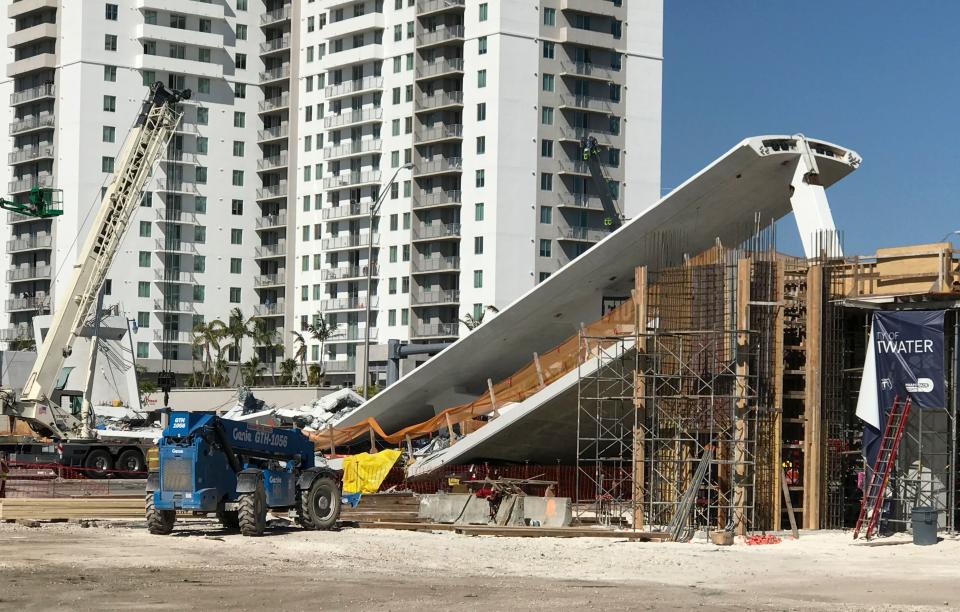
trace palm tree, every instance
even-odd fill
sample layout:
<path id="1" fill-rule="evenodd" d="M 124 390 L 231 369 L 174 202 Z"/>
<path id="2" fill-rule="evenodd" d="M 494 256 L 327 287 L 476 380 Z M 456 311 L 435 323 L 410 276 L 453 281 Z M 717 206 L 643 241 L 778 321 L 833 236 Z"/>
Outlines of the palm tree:
<path id="1" fill-rule="evenodd" d="M 260 359 L 254 354 L 250 359 L 240 365 L 239 371 L 242 373 L 243 379 L 243 383 L 248 386 L 252 386 L 256 384 L 257 378 L 263 373 L 263 368 Z"/>
<path id="2" fill-rule="evenodd" d="M 303 384 L 307 384 L 307 367 L 306 363 L 307 355 L 307 343 L 305 337 L 299 332 L 295 330 L 290 331 L 294 337 L 294 359 L 300 363 L 301 371 L 301 376 Z"/>
<path id="3" fill-rule="evenodd" d="M 284 384 L 292 384 L 298 368 L 298 363 L 296 359 L 292 358 L 287 358 L 280 363 L 281 383 Z"/>
<path id="4" fill-rule="evenodd" d="M 479 316 L 475 317 L 471 314 L 466 315 L 459 320 L 466 326 L 468 330 L 473 330 L 480 326 L 483 322 L 487 312 L 497 313 L 500 311 L 494 306 L 488 305 L 485 310 L 481 311 Z"/>
<path id="5" fill-rule="evenodd" d="M 259 348 L 263 349 L 265 358 L 270 368 L 273 384 L 276 384 L 276 373 L 275 371 L 278 349 L 282 357 L 283 345 L 278 340 L 276 329 L 267 328 L 266 323 L 261 319 L 257 319 L 253 321 L 253 325 L 250 335 L 255 345 Z"/>
<path id="6" fill-rule="evenodd" d="M 334 324 L 330 324 L 322 313 L 318 311 L 314 316 L 313 322 L 307 326 L 307 332 L 312 339 L 320 343 L 319 351 L 321 364 L 319 371 L 319 379 L 322 384 L 325 373 L 325 368 L 323 362 L 325 343 L 336 334 L 338 325 Z"/>
<path id="7" fill-rule="evenodd" d="M 231 346 L 235 349 L 235 359 L 237 366 L 237 370 L 234 377 L 234 386 L 238 382 L 242 357 L 242 345 L 243 339 L 252 336 L 251 324 L 253 319 L 246 319 L 238 306 L 231 310 L 228 321 L 224 327 L 224 335 L 232 340 Z"/>

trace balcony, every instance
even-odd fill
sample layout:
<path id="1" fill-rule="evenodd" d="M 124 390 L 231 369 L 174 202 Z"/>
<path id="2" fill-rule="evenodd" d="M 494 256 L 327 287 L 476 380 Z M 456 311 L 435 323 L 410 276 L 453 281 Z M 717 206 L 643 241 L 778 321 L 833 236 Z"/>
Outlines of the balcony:
<path id="1" fill-rule="evenodd" d="M 10 195 L 28 192 L 34 187 L 53 187 L 54 182 L 52 174 L 43 173 L 35 177 L 26 177 L 8 182 L 8 192 Z"/>
<path id="2" fill-rule="evenodd" d="M 368 109 L 347 111 L 343 113 L 329 116 L 324 118 L 324 128 L 335 128 L 366 123 L 382 121 L 382 108 L 370 108 Z"/>
<path id="3" fill-rule="evenodd" d="M 331 99 L 349 95 L 359 94 L 365 92 L 375 90 L 382 89 L 383 85 L 383 77 L 368 76 L 358 80 L 346 81 L 341 83 L 328 86 L 325 89 L 325 98 Z"/>
<path id="4" fill-rule="evenodd" d="M 162 163 L 175 164 L 198 165 L 199 161 L 196 153 L 189 152 L 185 152 L 181 150 L 173 149 L 169 149 L 161 155 L 160 160 Z"/>
<path id="5" fill-rule="evenodd" d="M 367 306 L 366 296 L 349 296 L 351 297 L 325 299 L 320 302 L 320 310 L 325 312 L 338 311 L 361 310 L 365 310 Z M 378 301 L 377 296 L 372 296 L 370 303 L 370 308 L 376 308 Z"/>
<path id="6" fill-rule="evenodd" d="M 224 47 L 223 34 L 171 27 L 166 25 L 141 23 L 135 26 L 135 37 L 139 40 L 151 40 L 174 44 L 186 45 L 192 47 L 201 47 L 211 49 L 219 49 Z M 182 58 L 174 58 L 182 62 Z M 162 10 L 172 10 L 166 8 Z"/>
<path id="7" fill-rule="evenodd" d="M 0 341 L 11 342 L 22 340 L 33 339 L 33 332 L 31 326 L 28 324 L 18 324 L 20 325 L 13 326 L 0 330 Z"/>
<path id="8" fill-rule="evenodd" d="M 7 222 L 11 224 L 16 223 L 29 222 L 36 221 L 38 218 L 13 212 L 7 212 Z"/>
<path id="9" fill-rule="evenodd" d="M 426 273 L 450 271 L 459 271 L 460 263 L 460 258 L 456 256 L 438 257 L 422 257 L 422 256 L 413 260 L 413 273 Z"/>
<path id="10" fill-rule="evenodd" d="M 197 284 L 196 275 L 192 272 L 184 271 L 177 269 L 154 269 L 154 281 L 164 283 Z"/>
<path id="11" fill-rule="evenodd" d="M 381 151 L 383 141 L 379 138 L 354 141 L 334 146 L 326 147 L 323 151 L 323 155 L 326 160 L 341 158 Z"/>
<path id="12" fill-rule="evenodd" d="M 257 166 L 258 171 L 271 170 L 288 166 L 288 154 L 285 152 L 278 155 L 258 159 Z"/>
<path id="13" fill-rule="evenodd" d="M 25 297 L 9 299 L 5 301 L 5 308 L 6 312 L 36 310 L 45 309 L 49 307 L 49 298 L 46 296 L 32 296 L 30 297 Z"/>
<path id="14" fill-rule="evenodd" d="M 361 171 L 357 172 L 349 172 L 329 177 L 323 179 L 323 189 L 338 189 L 347 188 L 370 184 L 379 184 L 381 179 L 381 175 L 380 171 Z"/>
<path id="15" fill-rule="evenodd" d="M 268 258 L 285 257 L 287 250 L 285 241 L 281 241 L 277 243 L 269 245 L 262 245 L 254 248 L 254 257 L 262 259 Z"/>
<path id="16" fill-rule="evenodd" d="M 449 190 L 445 191 L 426 193 L 422 192 L 413 198 L 413 208 L 418 209 L 454 205 L 460 205 L 462 200 L 461 190 Z"/>
<path id="17" fill-rule="evenodd" d="M 430 324 L 422 324 L 411 327 L 411 337 L 416 338 L 453 337 L 457 337 L 458 333 L 459 323 L 434 323 Z"/>
<path id="18" fill-rule="evenodd" d="M 281 228 L 285 228 L 287 224 L 287 218 L 286 214 L 273 215 L 261 216 L 256 218 L 256 229 L 260 230 Z"/>
<path id="19" fill-rule="evenodd" d="M 428 14 L 451 10 L 463 10 L 465 2 L 465 0 L 419 0 L 417 3 L 417 10 L 418 16 L 423 16 Z"/>
<path id="20" fill-rule="evenodd" d="M 198 223 L 198 219 L 195 213 L 185 211 L 175 208 L 168 209 L 157 207 L 155 222 L 189 224 L 194 225 Z"/>
<path id="21" fill-rule="evenodd" d="M 289 107 L 290 99 L 289 93 L 284 93 L 279 96 L 268 98 L 259 103 L 259 112 L 270 112 Z"/>
<path id="22" fill-rule="evenodd" d="M 159 238 L 155 240 L 155 251 L 167 253 L 190 254 L 190 255 L 197 254 L 197 248 L 195 243 L 181 240 L 171 239 L 161 239 Z"/>
<path id="23" fill-rule="evenodd" d="M 557 161 L 560 174 L 589 175 L 591 172 L 589 163 L 582 160 L 577 160 L 565 159 L 561 157 Z"/>
<path id="24" fill-rule="evenodd" d="M 52 82 L 37 86 L 10 94 L 10 106 L 16 106 L 33 102 L 43 99 L 55 97 L 55 87 Z"/>
<path id="25" fill-rule="evenodd" d="M 614 139 L 618 137 L 620 133 L 615 133 L 607 129 L 567 126 L 560 126 L 560 130 L 561 140 L 573 141 L 579 144 L 587 137 L 594 137 L 601 146 L 612 146 Z"/>
<path id="26" fill-rule="evenodd" d="M 561 233 L 557 240 L 564 240 L 582 242 L 597 242 L 607 237 L 611 232 L 605 229 L 572 226 L 571 227 L 561 228 Z"/>
<path id="27" fill-rule="evenodd" d="M 41 70 L 54 70 L 57 66 L 56 54 L 52 53 L 39 53 L 39 54 L 26 58 L 8 63 L 7 66 L 7 77 L 14 78 L 33 72 Z"/>
<path id="28" fill-rule="evenodd" d="M 289 64 L 285 64 L 279 67 L 263 71 L 259 73 L 259 79 L 260 85 L 263 85 L 282 80 L 289 79 L 291 70 Z"/>
<path id="29" fill-rule="evenodd" d="M 598 196 L 580 193 L 569 193 L 558 196 L 558 206 L 563 207 L 584 209 L 599 210 L 603 210 L 603 202 Z"/>
<path id="30" fill-rule="evenodd" d="M 288 33 L 284 35 L 267 41 L 260 44 L 260 55 L 266 55 L 290 49 L 291 41 L 291 37 Z"/>
<path id="31" fill-rule="evenodd" d="M 198 194 L 198 189 L 196 183 L 185 181 L 179 181 L 164 179 L 158 179 L 154 182 L 153 191 L 163 193 L 183 194 L 194 195 Z"/>
<path id="32" fill-rule="evenodd" d="M 462 74 L 464 69 L 464 64 L 462 59 L 456 58 L 451 59 L 445 59 L 422 63 L 417 67 L 415 73 L 418 80 L 425 79 L 438 78 L 442 76 L 453 74 Z"/>
<path id="33" fill-rule="evenodd" d="M 7 16 L 10 20 L 38 11 L 46 9 L 57 9 L 61 0 L 19 0 L 17 1 L 8 3 Z"/>
<path id="34" fill-rule="evenodd" d="M 134 67 L 143 70 L 170 72 L 200 76 L 209 78 L 220 79 L 224 78 L 223 65 L 217 62 L 202 62 L 197 60 L 166 57 L 166 56 L 143 54 L 142 52 L 134 57 Z M 173 28 L 160 28 L 177 32 L 185 31 Z M 216 43 L 217 47 L 222 47 L 222 41 Z M 204 36 L 212 36 L 208 34 Z"/>
<path id="35" fill-rule="evenodd" d="M 463 106 L 463 91 L 452 91 L 450 92 L 439 92 L 429 96 L 419 95 L 416 98 L 416 106 L 418 111 L 428 111 L 439 110 L 445 108 Z"/>
<path id="36" fill-rule="evenodd" d="M 443 305 L 447 304 L 454 305 L 459 303 L 460 297 L 460 290 L 420 290 L 412 293 L 411 298 L 412 304 L 416 306 L 424 306 Z"/>
<path id="37" fill-rule="evenodd" d="M 441 124 L 430 127 L 418 127 L 416 131 L 417 144 L 422 144 L 447 140 L 455 140 L 462 139 L 462 124 Z"/>
<path id="38" fill-rule="evenodd" d="M 370 245 L 370 234 L 348 234 L 346 235 L 322 239 L 322 248 L 325 250 L 334 250 L 353 249 Z M 377 244 L 379 240 L 379 234 L 373 234 L 373 244 Z"/>
<path id="39" fill-rule="evenodd" d="M 352 357 L 342 360 L 329 360 L 323 362 L 323 367 L 326 374 L 343 374 L 347 373 L 352 374 L 356 371 L 356 359 Z"/>
<path id="40" fill-rule="evenodd" d="M 8 154 L 8 164 L 12 165 L 25 162 L 33 162 L 42 159 L 54 159 L 54 145 L 44 145 L 42 146 L 34 146 L 22 148 L 14 151 Z"/>
<path id="41" fill-rule="evenodd" d="M 191 301 L 168 299 L 158 299 L 154 301 L 154 310 L 158 312 L 169 313 L 194 314 L 197 312 L 195 302 Z"/>
<path id="42" fill-rule="evenodd" d="M 189 123 L 185 121 L 180 121 L 176 127 L 174 131 L 178 134 L 182 134 L 195 135 L 199 134 L 199 129 L 197 125 L 193 123 Z"/>
<path id="43" fill-rule="evenodd" d="M 37 250 L 51 249 L 53 240 L 51 235 L 37 235 L 35 236 L 27 236 L 10 240 L 7 243 L 7 254 Z"/>
<path id="44" fill-rule="evenodd" d="M 289 124 L 283 124 L 278 126 L 275 126 L 258 131 L 258 135 L 257 138 L 260 143 L 268 142 L 273 140 L 286 139 L 289 134 Z"/>
<path id="45" fill-rule="evenodd" d="M 456 157 L 446 158 L 448 157 L 441 157 L 438 159 L 436 158 L 422 161 L 416 165 L 413 171 L 414 176 L 420 177 L 422 176 L 452 172 L 460 172 L 462 167 L 462 158 Z"/>
<path id="46" fill-rule="evenodd" d="M 291 19 L 291 6 L 288 5 L 281 8 L 261 14 L 260 23 L 261 27 L 272 25 Z"/>
<path id="47" fill-rule="evenodd" d="M 610 0 L 561 0 L 560 5 L 560 10 L 571 10 L 577 12 L 596 15 L 611 16 L 621 15 L 625 13 L 622 2 L 618 4 Z"/>
<path id="48" fill-rule="evenodd" d="M 192 332 L 186 331 L 181 331 L 158 329 L 153 329 L 153 338 L 154 342 L 185 344 L 193 344 L 195 336 Z"/>
<path id="49" fill-rule="evenodd" d="M 285 314 L 284 301 L 279 299 L 277 302 L 269 303 L 262 303 L 254 306 L 254 315 L 259 317 L 272 316 L 282 316 Z"/>
<path id="50" fill-rule="evenodd" d="M 368 268 L 367 266 L 350 266 L 346 267 L 326 268 L 321 271 L 321 280 L 326 281 L 341 281 L 359 279 L 366 279 Z M 371 272 L 371 276 L 377 276 L 378 272 L 376 264 Z"/>
<path id="51" fill-rule="evenodd" d="M 421 224 L 413 228 L 413 241 L 432 240 L 437 240 L 451 238 L 459 238 L 461 233 L 461 225 L 458 223 L 450 223 L 446 224 Z"/>
<path id="52" fill-rule="evenodd" d="M 276 198 L 286 198 L 288 191 L 288 185 L 285 181 L 278 184 L 264 187 L 257 189 L 257 200 L 264 200 Z"/>
<path id="53" fill-rule="evenodd" d="M 38 266 L 25 266 L 12 269 L 6 272 L 6 281 L 13 282 L 39 280 L 51 278 L 52 268 L 48 265 L 40 265 Z"/>
<path id="54" fill-rule="evenodd" d="M 622 49 L 624 45 L 622 40 L 617 40 L 609 30 L 604 31 L 578 28 L 571 26 L 557 28 L 559 39 L 565 42 L 582 46 L 606 49 L 614 49 L 618 47 Z M 605 4 L 602 2 L 591 2 L 590 5 L 599 4 Z M 594 20 L 595 23 L 601 20 Z"/>
<path id="55" fill-rule="evenodd" d="M 285 273 L 272 274 L 258 275 L 254 277 L 254 286 L 260 288 L 284 286 L 285 284 Z"/>
<path id="56" fill-rule="evenodd" d="M 52 114 L 37 116 L 28 116 L 19 120 L 15 120 L 10 124 L 9 133 L 11 136 L 47 128 L 51 129 L 55 127 L 55 116 Z"/>
<path id="57" fill-rule="evenodd" d="M 604 98 L 588 96 L 578 96 L 561 94 L 559 107 L 562 108 L 586 111 L 591 111 L 608 114 L 612 113 L 614 102 L 608 98 Z"/>
<path id="58" fill-rule="evenodd" d="M 344 219 L 352 217 L 356 217 L 369 216 L 371 205 L 370 201 L 362 203 L 351 203 L 347 205 L 343 205 L 321 209 L 322 220 L 335 220 Z"/>
<path id="59" fill-rule="evenodd" d="M 209 2 L 198 2 L 195 0 L 137 0 L 136 4 L 138 9 L 149 9 L 186 14 L 202 17 L 218 19 L 224 19 L 224 9 L 225 3 Z"/>
<path id="60" fill-rule="evenodd" d="M 561 61 L 560 64 L 561 69 L 560 72 L 563 75 L 591 78 L 606 81 L 613 80 L 619 72 L 612 67 L 585 62 Z"/>
<path id="61" fill-rule="evenodd" d="M 366 332 L 365 328 L 355 325 L 354 326 L 350 326 L 343 330 L 338 331 L 330 340 L 331 343 L 341 342 L 364 341 Z M 372 341 L 377 338 L 377 328 L 370 328 L 369 333 L 369 337 Z"/>
<path id="62" fill-rule="evenodd" d="M 7 47 L 14 48 L 34 44 L 44 39 L 56 39 L 57 35 L 57 23 L 41 23 L 11 32 L 7 37 Z"/>
<path id="63" fill-rule="evenodd" d="M 424 48 L 454 42 L 462 43 L 464 39 L 464 27 L 461 25 L 451 25 L 449 26 L 440 26 L 431 31 L 424 31 L 416 36 L 416 44 L 418 48 Z"/>

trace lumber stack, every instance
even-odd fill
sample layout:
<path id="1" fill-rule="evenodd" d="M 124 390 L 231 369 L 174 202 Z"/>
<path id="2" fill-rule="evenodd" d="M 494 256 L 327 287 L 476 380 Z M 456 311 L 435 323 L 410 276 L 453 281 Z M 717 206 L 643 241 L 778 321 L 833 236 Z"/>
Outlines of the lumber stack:
<path id="1" fill-rule="evenodd" d="M 361 523 L 399 522 L 410 523 L 418 523 L 419 498 L 412 493 L 379 493 L 377 494 L 363 495 L 357 507 L 353 508 L 345 505 L 342 509 L 340 520 Z"/>
<path id="2" fill-rule="evenodd" d="M 88 519 L 143 518 L 145 510 L 143 497 L 113 497 L 59 498 L 9 498 L 0 500 L 0 520 L 55 520 Z"/>

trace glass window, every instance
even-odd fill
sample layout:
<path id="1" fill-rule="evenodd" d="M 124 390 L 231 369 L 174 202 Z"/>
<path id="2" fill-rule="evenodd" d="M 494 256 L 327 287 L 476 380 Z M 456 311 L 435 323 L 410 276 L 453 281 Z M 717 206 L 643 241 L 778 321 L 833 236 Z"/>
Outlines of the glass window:
<path id="1" fill-rule="evenodd" d="M 203 107 L 197 107 L 197 125 L 208 125 L 208 114 L 209 112 L 207 108 Z"/>
<path id="2" fill-rule="evenodd" d="M 138 259 L 139 267 L 143 268 L 147 268 L 151 267 L 151 253 L 148 251 L 140 251 L 138 254 Z"/>
<path id="3" fill-rule="evenodd" d="M 542 47 L 543 53 L 543 57 L 547 59 L 554 59 L 555 55 L 555 43 L 548 41 L 544 41 Z"/>
<path id="4" fill-rule="evenodd" d="M 205 94 L 209 94 L 211 90 L 210 83 L 210 79 L 202 77 L 198 78 L 198 93 Z"/>
<path id="5" fill-rule="evenodd" d="M 475 203 L 475 221 L 484 221 L 484 203 Z"/>
<path id="6" fill-rule="evenodd" d="M 230 273 L 235 274 L 240 274 L 242 270 L 242 258 L 230 258 Z"/>
<path id="7" fill-rule="evenodd" d="M 245 113 L 241 111 L 234 111 L 234 127 L 239 128 L 245 128 Z"/>
<path id="8" fill-rule="evenodd" d="M 539 257 L 551 257 L 551 248 L 552 244 L 550 239 L 539 239 Z"/>
<path id="9" fill-rule="evenodd" d="M 104 66 L 104 80 L 110 82 L 116 82 L 117 76 L 117 66 Z"/>
<path id="10" fill-rule="evenodd" d="M 552 224 L 552 207 L 548 206 L 541 206 L 540 211 L 540 223 L 545 224 Z"/>
<path id="11" fill-rule="evenodd" d="M 150 282 L 144 281 L 138 281 L 138 297 L 143 298 L 150 298 Z"/>
<path id="12" fill-rule="evenodd" d="M 482 169 L 477 169 L 475 175 L 475 185 L 477 188 L 481 188 L 485 186 L 485 171 Z"/>
<path id="13" fill-rule="evenodd" d="M 231 287 L 229 290 L 229 299 L 230 303 L 235 303 L 239 304 L 241 301 L 241 289 L 237 287 Z"/>
<path id="14" fill-rule="evenodd" d="M 477 106 L 477 121 L 484 121 L 486 118 L 486 103 L 478 103 Z"/>
<path id="15" fill-rule="evenodd" d="M 479 21 L 483 22 L 488 19 L 488 2 L 484 2 L 479 5 Z"/>
<path id="16" fill-rule="evenodd" d="M 115 142 L 115 127 L 111 126 L 103 126 L 102 131 L 102 141 L 104 142 L 111 143 Z"/>
<path id="17" fill-rule="evenodd" d="M 233 186 L 239 186 L 237 187 L 243 186 L 244 182 L 244 171 L 240 170 L 232 170 L 232 182 Z"/>
<path id="18" fill-rule="evenodd" d="M 107 156 L 102 156 L 102 172 L 107 173 L 113 173 L 114 169 L 114 158 Z"/>
<path id="19" fill-rule="evenodd" d="M 477 72 L 477 87 L 482 88 L 486 87 L 486 81 L 487 73 L 485 69 L 482 69 Z"/>
<path id="20" fill-rule="evenodd" d="M 474 254 L 481 255 L 483 254 L 483 236 L 478 236 L 474 238 Z"/>
<path id="21" fill-rule="evenodd" d="M 107 95 L 103 95 L 103 110 L 107 112 L 115 112 L 116 108 L 116 100 L 115 96 Z"/>
<path id="22" fill-rule="evenodd" d="M 478 39 L 478 55 L 483 55 L 487 53 L 487 37 L 483 36 Z"/>
<path id="23" fill-rule="evenodd" d="M 206 233 L 206 227 L 198 225 L 194 227 L 194 241 L 201 244 L 205 243 Z"/>
<path id="24" fill-rule="evenodd" d="M 150 312 L 145 312 L 141 311 L 137 313 L 137 328 L 148 328 L 150 320 Z"/>
<path id="25" fill-rule="evenodd" d="M 552 191 L 552 181 L 553 175 L 550 173 L 541 173 L 541 183 L 540 187 L 542 191 Z"/>
<path id="26" fill-rule="evenodd" d="M 245 143 L 242 141 L 233 141 L 233 156 L 238 157 L 243 157 L 245 150 Z"/>
<path id="27" fill-rule="evenodd" d="M 117 35 L 107 34 L 105 36 L 105 50 L 110 51 L 117 51 Z"/>
<path id="28" fill-rule="evenodd" d="M 247 26 L 242 24 L 236 24 L 236 38 L 239 40 L 247 40 Z"/>
<path id="29" fill-rule="evenodd" d="M 473 274 L 473 284 L 474 288 L 482 288 L 483 284 L 483 270 L 475 270 Z"/>
<path id="30" fill-rule="evenodd" d="M 476 150 L 477 154 L 485 154 L 485 136 L 480 136 L 476 138 Z"/>
<path id="31" fill-rule="evenodd" d="M 551 26 L 555 26 L 556 20 L 556 8 L 544 8 L 543 17 L 544 21 L 544 25 Z"/>
<path id="32" fill-rule="evenodd" d="M 194 273 L 205 273 L 205 256 L 199 255 L 194 255 Z"/>
<path id="33" fill-rule="evenodd" d="M 232 199 L 231 206 L 231 215 L 243 215 L 243 201 L 239 199 Z"/>
<path id="34" fill-rule="evenodd" d="M 542 125 L 552 125 L 553 121 L 554 109 L 551 107 L 542 107 Z"/>
<path id="35" fill-rule="evenodd" d="M 547 158 L 553 158 L 553 144 L 554 144 L 552 140 L 545 139 L 541 141 L 541 156 Z"/>
<path id="36" fill-rule="evenodd" d="M 554 91 L 554 75 L 545 73 L 543 76 L 543 91 L 551 92 Z"/>
<path id="37" fill-rule="evenodd" d="M 242 229 L 236 228 L 231 228 L 231 244 L 236 245 L 242 245 Z"/>
<path id="38" fill-rule="evenodd" d="M 142 359 L 147 359 L 149 356 L 149 344 L 146 342 L 137 342 L 137 358 Z"/>
<path id="39" fill-rule="evenodd" d="M 152 225 L 150 221 L 139 221 L 139 237 L 150 237 L 152 232 Z"/>

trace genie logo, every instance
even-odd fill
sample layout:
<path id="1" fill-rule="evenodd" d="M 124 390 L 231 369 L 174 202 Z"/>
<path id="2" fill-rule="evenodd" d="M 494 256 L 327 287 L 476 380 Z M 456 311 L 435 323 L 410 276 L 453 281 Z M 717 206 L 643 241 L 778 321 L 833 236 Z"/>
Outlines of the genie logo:
<path id="1" fill-rule="evenodd" d="M 911 393 L 929 393 L 933 391 L 935 387 L 933 380 L 929 378 L 918 378 L 916 383 L 906 383 L 905 386 L 906 390 Z"/>

